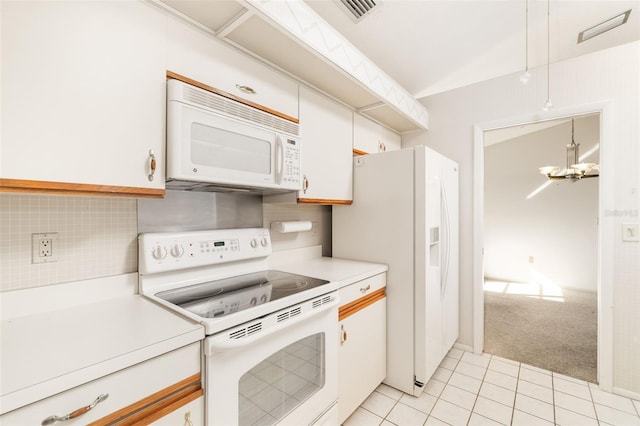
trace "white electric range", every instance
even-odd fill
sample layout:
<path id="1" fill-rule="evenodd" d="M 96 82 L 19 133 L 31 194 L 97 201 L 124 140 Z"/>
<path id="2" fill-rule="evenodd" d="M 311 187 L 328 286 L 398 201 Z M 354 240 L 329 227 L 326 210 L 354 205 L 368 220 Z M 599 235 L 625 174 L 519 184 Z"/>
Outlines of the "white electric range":
<path id="1" fill-rule="evenodd" d="M 139 281 L 141 294 L 205 326 L 204 361 L 206 420 L 208 425 L 337 424 L 337 400 L 338 300 L 337 283 L 306 276 L 268 269 L 267 258 L 272 252 L 269 230 L 260 228 L 170 233 L 149 233 L 139 235 Z"/>

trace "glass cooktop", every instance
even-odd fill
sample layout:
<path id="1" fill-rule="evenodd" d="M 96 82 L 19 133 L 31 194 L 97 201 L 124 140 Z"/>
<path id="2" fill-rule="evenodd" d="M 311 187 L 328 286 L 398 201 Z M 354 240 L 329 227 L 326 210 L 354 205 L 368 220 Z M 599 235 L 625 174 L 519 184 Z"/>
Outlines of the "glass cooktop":
<path id="1" fill-rule="evenodd" d="M 275 270 L 267 270 L 189 286 L 157 293 L 155 296 L 178 306 L 203 318 L 217 318 L 248 309 L 252 307 L 299 293 L 329 283 L 329 281 Z"/>

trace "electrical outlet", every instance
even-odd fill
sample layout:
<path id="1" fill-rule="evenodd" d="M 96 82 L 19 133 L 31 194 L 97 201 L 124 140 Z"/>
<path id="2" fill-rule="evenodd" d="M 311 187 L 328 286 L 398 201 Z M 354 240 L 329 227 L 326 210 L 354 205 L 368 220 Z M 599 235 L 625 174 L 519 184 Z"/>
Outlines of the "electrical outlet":
<path id="1" fill-rule="evenodd" d="M 640 224 L 636 223 L 622 223 L 622 240 L 630 242 L 640 242 Z"/>
<path id="2" fill-rule="evenodd" d="M 58 260 L 57 233 L 45 233 L 35 234 L 32 234 L 32 264 L 56 262 Z"/>

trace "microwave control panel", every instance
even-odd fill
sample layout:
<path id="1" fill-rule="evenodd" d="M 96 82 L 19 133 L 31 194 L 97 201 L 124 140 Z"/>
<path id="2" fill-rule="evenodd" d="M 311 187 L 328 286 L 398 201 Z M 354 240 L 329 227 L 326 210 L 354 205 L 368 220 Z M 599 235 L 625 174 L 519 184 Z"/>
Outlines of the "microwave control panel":
<path id="1" fill-rule="evenodd" d="M 301 182 L 300 173 L 300 139 L 284 138 L 283 147 L 283 154 L 282 185 L 288 188 L 296 189 L 300 189 Z"/>

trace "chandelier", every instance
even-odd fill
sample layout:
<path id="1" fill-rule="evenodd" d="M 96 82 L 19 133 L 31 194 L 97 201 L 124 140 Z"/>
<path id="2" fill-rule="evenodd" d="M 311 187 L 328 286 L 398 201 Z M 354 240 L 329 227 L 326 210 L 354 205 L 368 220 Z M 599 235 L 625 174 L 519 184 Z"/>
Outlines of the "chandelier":
<path id="1" fill-rule="evenodd" d="M 580 163 L 579 150 L 580 143 L 576 144 L 574 140 L 574 118 L 571 121 L 572 132 L 571 143 L 566 145 L 566 167 L 564 170 L 556 166 L 550 166 L 540 167 L 539 170 L 541 174 L 546 175 L 549 180 L 568 180 L 574 182 L 584 178 L 599 177 L 599 165 L 594 163 Z"/>

